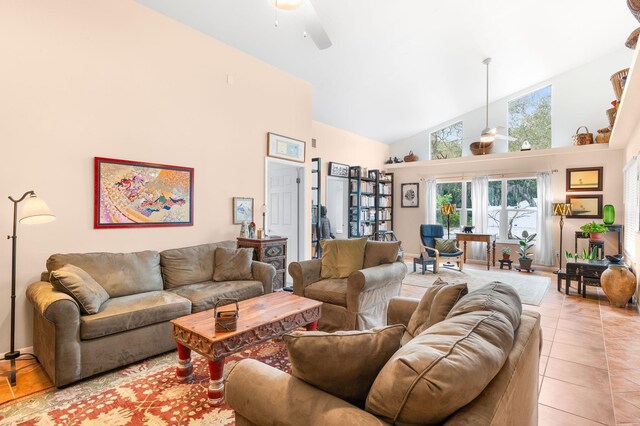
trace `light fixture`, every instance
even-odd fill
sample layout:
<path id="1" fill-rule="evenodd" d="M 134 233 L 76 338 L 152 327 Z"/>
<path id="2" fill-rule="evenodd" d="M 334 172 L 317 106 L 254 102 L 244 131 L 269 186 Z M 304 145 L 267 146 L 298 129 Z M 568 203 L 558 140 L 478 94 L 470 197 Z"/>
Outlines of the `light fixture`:
<path id="1" fill-rule="evenodd" d="M 288 11 L 295 10 L 301 7 L 303 3 L 304 0 L 271 0 L 272 5 L 278 9 Z"/>
<path id="2" fill-rule="evenodd" d="M 4 360 L 11 361 L 10 386 L 16 386 L 16 359 L 23 355 L 30 355 L 37 359 L 33 354 L 23 354 L 15 350 L 15 310 L 16 288 L 16 260 L 17 238 L 17 226 L 18 220 L 17 209 L 17 205 L 29 196 L 24 205 L 18 222 L 25 224 L 39 224 L 53 221 L 55 217 L 45 202 L 37 197 L 34 191 L 27 191 L 18 199 L 8 196 L 9 200 L 13 202 L 13 234 L 7 238 L 12 240 L 12 265 L 11 288 L 11 320 L 10 351 L 4 354 Z"/>
<path id="3" fill-rule="evenodd" d="M 563 235 L 562 236 L 564 221 L 564 217 L 572 214 L 571 203 L 553 203 L 553 216 L 560 216 L 560 244 L 559 251 L 560 255 L 559 264 L 559 269 L 556 273 L 562 269 L 562 259 L 563 253 L 562 249 Z"/>
<path id="4" fill-rule="evenodd" d="M 266 220 L 267 206 L 265 202 L 261 207 L 262 220 L 263 238 L 266 238 L 267 236 L 266 225 Z"/>

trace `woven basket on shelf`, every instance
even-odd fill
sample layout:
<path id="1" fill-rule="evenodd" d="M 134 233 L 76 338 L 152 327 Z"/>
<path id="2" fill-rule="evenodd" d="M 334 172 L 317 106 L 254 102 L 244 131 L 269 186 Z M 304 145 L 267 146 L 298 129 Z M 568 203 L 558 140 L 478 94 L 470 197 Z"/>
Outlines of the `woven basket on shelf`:
<path id="1" fill-rule="evenodd" d="M 407 162 L 413 162 L 418 160 L 418 158 L 411 150 L 408 155 L 404 156 L 404 161 Z"/>
<path id="2" fill-rule="evenodd" d="M 474 142 L 470 144 L 470 149 L 473 155 L 483 155 L 488 154 L 490 153 L 493 146 L 493 142 Z"/>
<path id="3" fill-rule="evenodd" d="M 594 143 L 593 138 L 593 134 L 589 132 L 587 127 L 585 126 L 580 126 L 577 130 L 575 135 L 572 136 L 574 146 L 575 145 L 581 145 L 592 144 Z M 580 129 L 584 127 L 586 131 L 585 133 L 580 133 Z"/>
<path id="4" fill-rule="evenodd" d="M 618 101 L 621 101 L 621 99 L 629 70 L 629 68 L 626 68 L 620 71 L 619 71 L 612 75 L 610 79 L 613 86 L 614 92 Z"/>
<path id="5" fill-rule="evenodd" d="M 617 109 L 615 108 L 610 108 L 606 110 L 607 116 L 609 121 L 610 127 L 613 127 L 614 125 L 617 113 Z"/>
<path id="6" fill-rule="evenodd" d="M 625 41 L 625 46 L 633 50 L 635 50 L 638 40 L 640 33 L 640 27 L 636 29 L 629 35 L 629 36 L 626 42 Z"/>
<path id="7" fill-rule="evenodd" d="M 640 21 L 640 0 L 627 0 L 627 3 L 630 10 L 634 17 L 639 21 Z"/>

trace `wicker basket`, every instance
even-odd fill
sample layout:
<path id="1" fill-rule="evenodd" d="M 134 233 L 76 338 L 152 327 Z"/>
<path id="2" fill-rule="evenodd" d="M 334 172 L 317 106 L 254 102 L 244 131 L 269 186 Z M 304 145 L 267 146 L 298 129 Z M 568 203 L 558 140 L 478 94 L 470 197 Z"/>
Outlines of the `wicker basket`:
<path id="1" fill-rule="evenodd" d="M 474 142 L 470 144 L 470 149 L 473 155 L 483 155 L 488 154 L 490 153 L 493 146 L 493 142 Z"/>
<path id="2" fill-rule="evenodd" d="M 418 160 L 418 158 L 411 150 L 408 155 L 404 156 L 404 161 L 407 162 L 413 162 Z"/>
<path id="3" fill-rule="evenodd" d="M 600 144 L 605 143 L 609 143 L 610 138 L 611 134 L 611 128 L 607 127 L 606 128 L 598 129 L 597 132 L 596 139 L 596 143 Z"/>
<path id="4" fill-rule="evenodd" d="M 639 21 L 640 21 L 640 0 L 627 0 L 627 3 L 630 10 L 634 17 Z"/>
<path id="5" fill-rule="evenodd" d="M 626 42 L 625 41 L 625 46 L 633 50 L 635 50 L 640 34 L 640 27 L 636 29 L 629 35 L 629 36 Z"/>
<path id="6" fill-rule="evenodd" d="M 610 108 L 606 110 L 606 111 L 609 122 L 610 127 L 614 128 L 613 127 L 616 119 L 617 113 L 617 109 L 615 108 Z"/>
<path id="7" fill-rule="evenodd" d="M 593 138 L 593 134 L 589 132 L 587 127 L 585 126 L 581 126 L 576 130 L 576 134 L 572 137 L 573 141 L 573 145 L 583 145 L 592 144 L 594 143 Z M 584 133 L 580 133 L 580 128 L 585 128 L 586 132 Z"/>
<path id="8" fill-rule="evenodd" d="M 221 299 L 223 298 L 217 300 L 214 306 L 215 330 L 218 332 L 226 332 L 235 331 L 237 328 L 237 322 L 239 315 L 239 307 L 237 299 Z M 235 302 L 235 310 L 228 310 L 220 311 L 219 307 L 231 304 Z"/>
<path id="9" fill-rule="evenodd" d="M 629 70 L 629 68 L 626 68 L 612 75 L 610 79 L 613 86 L 614 92 L 618 101 L 621 101 L 621 99 Z"/>

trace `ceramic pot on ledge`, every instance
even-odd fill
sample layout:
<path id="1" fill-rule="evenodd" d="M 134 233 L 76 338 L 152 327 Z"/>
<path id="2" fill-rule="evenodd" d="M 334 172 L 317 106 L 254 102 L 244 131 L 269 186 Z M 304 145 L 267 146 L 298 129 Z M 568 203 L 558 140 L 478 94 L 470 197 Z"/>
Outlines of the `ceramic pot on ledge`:
<path id="1" fill-rule="evenodd" d="M 616 265 L 610 264 L 607 270 L 602 273 L 600 281 L 602 289 L 612 305 L 616 307 L 624 308 L 636 291 L 636 276 L 623 265 Z"/>

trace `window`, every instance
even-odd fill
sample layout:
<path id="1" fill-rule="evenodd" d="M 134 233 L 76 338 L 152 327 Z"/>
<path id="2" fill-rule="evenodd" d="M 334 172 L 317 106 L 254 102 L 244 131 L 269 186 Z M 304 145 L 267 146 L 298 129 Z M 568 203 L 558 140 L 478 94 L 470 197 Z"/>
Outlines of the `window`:
<path id="1" fill-rule="evenodd" d="M 456 212 L 450 216 L 450 232 L 460 232 L 463 226 L 472 224 L 471 182 L 452 182 L 448 183 L 440 183 L 436 184 L 436 222 L 443 225 L 446 230 L 447 226 L 447 217 L 441 215 L 440 208 L 443 203 L 452 203 L 456 205 Z"/>
<path id="2" fill-rule="evenodd" d="M 509 179 L 493 180 L 489 182 L 488 232 L 498 234 L 500 241 L 516 240 L 516 236 L 521 236 L 523 231 L 527 230 L 530 234 L 537 233 L 537 180 L 533 178 L 519 178 L 517 179 Z"/>
<path id="3" fill-rule="evenodd" d="M 430 135 L 431 155 L 431 159 L 444 159 L 462 157 L 463 121 L 458 122 L 431 133 Z"/>
<path id="4" fill-rule="evenodd" d="M 623 193 L 624 211 L 624 247 L 625 255 L 632 260 L 636 261 L 636 235 L 639 229 L 639 225 L 638 174 L 638 162 L 637 158 L 633 158 L 624 169 Z"/>
<path id="5" fill-rule="evenodd" d="M 508 130 L 509 136 L 516 139 L 509 142 L 509 151 L 520 151 L 523 142 L 528 140 L 531 145 L 531 149 L 543 149 L 551 147 L 551 86 L 547 86 L 513 100 L 508 103 Z"/>

